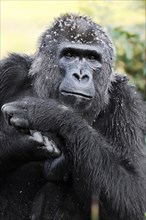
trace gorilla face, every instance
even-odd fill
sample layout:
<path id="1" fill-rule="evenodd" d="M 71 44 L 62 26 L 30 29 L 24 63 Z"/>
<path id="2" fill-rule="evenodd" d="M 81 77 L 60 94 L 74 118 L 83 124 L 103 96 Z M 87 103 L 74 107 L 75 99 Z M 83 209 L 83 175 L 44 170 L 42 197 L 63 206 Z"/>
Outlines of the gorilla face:
<path id="1" fill-rule="evenodd" d="M 39 96 L 43 98 L 55 98 L 68 105 L 70 105 L 83 113 L 85 112 L 89 115 L 94 115 L 93 112 L 98 113 L 108 101 L 108 91 L 110 87 L 113 63 L 114 52 L 112 43 L 104 30 L 87 17 L 75 15 L 67 15 L 57 19 L 47 31 L 43 35 L 41 38 L 39 50 L 36 54 L 30 73 L 32 76 L 35 75 L 34 80 L 34 88 Z"/>
<path id="2" fill-rule="evenodd" d="M 95 96 L 95 87 L 93 79 L 94 79 L 94 74 L 98 74 L 101 70 L 102 65 L 101 58 L 101 54 L 96 51 L 98 51 L 94 46 L 83 44 L 77 44 L 65 43 L 67 44 L 63 44 L 59 50 L 58 58 L 59 62 L 59 70 L 63 77 L 62 81 L 59 87 L 59 91 L 62 96 L 64 101 L 68 100 L 68 98 L 73 100 L 74 99 L 76 104 L 79 103 L 86 103 L 86 105 L 89 105 L 92 101 L 92 100 Z"/>

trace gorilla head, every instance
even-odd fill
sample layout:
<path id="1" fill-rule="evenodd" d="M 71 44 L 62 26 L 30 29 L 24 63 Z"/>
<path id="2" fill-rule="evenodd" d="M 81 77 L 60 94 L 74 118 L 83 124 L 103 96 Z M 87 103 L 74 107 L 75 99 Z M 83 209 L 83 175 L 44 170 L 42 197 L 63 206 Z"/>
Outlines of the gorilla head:
<path id="1" fill-rule="evenodd" d="M 111 83 L 114 53 L 113 46 L 111 41 L 103 29 L 89 18 L 88 17 L 71 14 L 67 14 L 58 18 L 44 33 L 40 40 L 40 46 L 34 60 L 30 73 L 34 78 L 34 87 L 37 94 L 42 98 L 53 98 L 58 99 L 62 102 L 70 105 L 87 118 L 90 116 L 89 120 L 92 120 L 103 108 L 108 102 L 108 92 Z"/>

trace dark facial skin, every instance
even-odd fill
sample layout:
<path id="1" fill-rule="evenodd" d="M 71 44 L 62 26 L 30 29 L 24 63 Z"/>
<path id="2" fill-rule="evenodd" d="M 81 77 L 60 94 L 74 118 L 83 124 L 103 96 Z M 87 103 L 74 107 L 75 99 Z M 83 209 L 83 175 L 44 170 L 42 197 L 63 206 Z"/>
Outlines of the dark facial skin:
<path id="1" fill-rule="evenodd" d="M 76 102 L 85 102 L 87 106 L 90 104 L 95 95 L 95 88 L 94 84 L 93 79 L 94 74 L 98 74 L 101 70 L 102 66 L 102 61 L 101 54 L 97 52 L 97 51 L 94 46 L 92 46 L 84 44 L 78 44 L 64 43 L 62 47 L 61 45 L 58 54 L 58 56 L 60 72 L 63 76 L 63 79 L 59 87 L 59 91 L 61 95 L 64 98 L 76 99 Z"/>
<path id="2" fill-rule="evenodd" d="M 93 75 L 96 71 L 97 74 L 101 69 L 101 55 L 97 53 L 97 52 L 94 47 L 86 45 L 71 44 L 67 44 L 62 47 L 59 54 L 59 63 L 60 71 L 65 75 L 63 80 L 60 85 L 59 90 L 63 95 L 71 95 L 75 96 L 79 98 L 82 98 L 90 100 L 94 97 L 95 93 L 95 89 L 93 81 Z"/>

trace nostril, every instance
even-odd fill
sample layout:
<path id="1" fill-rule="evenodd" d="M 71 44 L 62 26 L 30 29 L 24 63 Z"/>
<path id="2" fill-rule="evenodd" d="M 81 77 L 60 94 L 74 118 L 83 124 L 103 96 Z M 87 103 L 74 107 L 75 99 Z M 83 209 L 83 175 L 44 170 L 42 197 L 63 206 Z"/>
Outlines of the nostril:
<path id="1" fill-rule="evenodd" d="M 79 80 L 80 80 L 80 76 L 76 73 L 73 73 L 73 78 Z"/>
<path id="2" fill-rule="evenodd" d="M 88 82 L 89 80 L 89 76 L 87 75 L 83 75 L 85 76 L 82 76 L 81 80 L 84 82 Z"/>
<path id="3" fill-rule="evenodd" d="M 73 73 L 72 76 L 74 79 L 75 80 L 80 81 L 84 83 L 88 82 L 90 78 L 89 77 L 87 74 L 82 75 L 77 73 Z"/>

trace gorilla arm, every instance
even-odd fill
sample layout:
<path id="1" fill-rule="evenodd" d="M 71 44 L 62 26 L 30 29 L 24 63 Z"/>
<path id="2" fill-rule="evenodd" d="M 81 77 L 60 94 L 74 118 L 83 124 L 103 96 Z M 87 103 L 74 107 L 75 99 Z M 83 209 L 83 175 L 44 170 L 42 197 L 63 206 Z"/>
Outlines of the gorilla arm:
<path id="1" fill-rule="evenodd" d="M 23 133 L 11 126 L 4 120 L 2 113 L 0 113 L 0 171 L 1 175 L 6 175 L 8 171 L 12 170 L 21 164 L 25 162 L 47 158 L 54 155 L 54 156 L 59 154 L 55 152 L 55 150 L 59 150 L 55 147 L 54 154 L 51 150 L 46 142 L 49 139 L 41 134 L 42 133 L 36 132 L 31 133 L 23 130 Z M 29 77 L 28 78 L 28 73 L 32 60 L 28 55 L 21 56 L 17 54 L 11 54 L 9 57 L 0 61 L 0 108 L 4 103 L 19 99 L 31 93 L 31 81 Z"/>
<path id="2" fill-rule="evenodd" d="M 142 139 L 142 132 L 140 129 L 140 123 L 143 123 L 138 115 L 138 111 L 139 105 L 133 105 L 133 100 L 131 100 L 131 106 L 128 110 L 128 105 L 124 110 L 124 115 L 117 110 L 118 114 L 116 114 L 116 105 L 113 116 L 114 124 L 119 117 L 123 126 L 125 123 L 125 115 L 129 116 L 129 127 L 121 127 L 121 133 L 126 130 L 128 134 L 128 140 L 126 136 L 122 135 L 114 138 L 121 141 L 121 146 L 116 146 L 116 140 L 113 146 L 109 145 L 106 140 L 100 133 L 90 126 L 89 126 L 87 122 L 78 115 L 71 109 L 51 99 L 46 101 L 37 99 L 32 99 L 28 98 L 23 101 L 19 102 L 8 103 L 2 107 L 2 110 L 7 117 L 13 115 L 10 120 L 10 123 L 15 126 L 27 127 L 29 123 L 29 128 L 44 131 L 51 131 L 56 132 L 63 137 L 73 160 L 73 177 L 75 188 L 79 194 L 78 187 L 81 183 L 84 187 L 84 193 L 91 192 L 96 193 L 99 198 L 101 196 L 108 214 L 109 218 L 116 220 L 118 215 L 118 220 L 140 220 L 144 219 L 145 189 L 145 175 L 143 169 L 144 164 Z M 112 115 L 108 115 L 109 119 Z M 140 102 L 135 99 L 135 102 Z"/>

